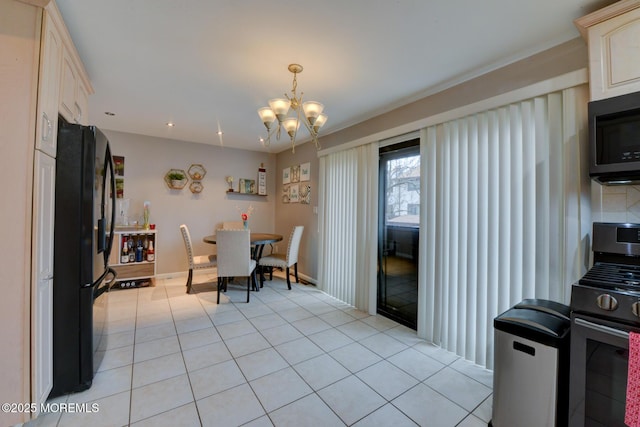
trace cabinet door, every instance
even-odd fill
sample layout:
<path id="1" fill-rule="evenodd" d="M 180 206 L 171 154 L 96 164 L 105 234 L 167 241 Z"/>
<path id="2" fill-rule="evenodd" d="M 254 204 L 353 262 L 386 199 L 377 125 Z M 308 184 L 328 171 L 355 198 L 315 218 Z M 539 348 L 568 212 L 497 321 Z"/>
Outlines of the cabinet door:
<path id="1" fill-rule="evenodd" d="M 79 80 L 76 92 L 76 100 L 75 104 L 76 110 L 76 122 L 83 125 L 89 125 L 88 114 L 88 95 L 86 90 Z"/>
<path id="2" fill-rule="evenodd" d="M 638 58 L 640 54 L 640 7 L 595 25 L 589 30 L 590 87 L 592 100 L 601 99 L 625 94 L 640 91 L 640 62 Z"/>
<path id="3" fill-rule="evenodd" d="M 61 115 L 68 121 L 75 124 L 76 100 L 76 94 L 77 78 L 75 68 L 71 58 L 66 49 L 63 49 L 62 64 L 62 70 L 60 94 L 60 99 L 59 110 Z"/>
<path id="4" fill-rule="evenodd" d="M 62 42 L 58 31 L 49 14 L 45 13 L 42 39 L 40 68 L 39 72 L 38 121 L 36 131 L 36 148 L 41 150 L 53 157 L 56 157 L 56 149 L 60 77 L 60 66 L 62 58 Z"/>
<path id="5" fill-rule="evenodd" d="M 38 405 L 45 402 L 52 388 L 53 382 L 53 292 L 53 254 L 55 187 L 55 159 L 41 152 L 36 150 L 34 169 L 33 249 L 34 281 L 35 287 L 32 298 L 32 402 Z"/>

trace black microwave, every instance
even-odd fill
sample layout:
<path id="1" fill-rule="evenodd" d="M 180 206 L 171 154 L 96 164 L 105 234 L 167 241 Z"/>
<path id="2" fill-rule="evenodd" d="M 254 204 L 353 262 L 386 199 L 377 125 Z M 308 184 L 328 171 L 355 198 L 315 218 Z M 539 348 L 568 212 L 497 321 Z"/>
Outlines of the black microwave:
<path id="1" fill-rule="evenodd" d="M 640 183 L 640 91 L 630 94 L 589 102 L 588 106 L 589 124 L 590 159 L 590 177 L 600 183 L 610 185 Z"/>

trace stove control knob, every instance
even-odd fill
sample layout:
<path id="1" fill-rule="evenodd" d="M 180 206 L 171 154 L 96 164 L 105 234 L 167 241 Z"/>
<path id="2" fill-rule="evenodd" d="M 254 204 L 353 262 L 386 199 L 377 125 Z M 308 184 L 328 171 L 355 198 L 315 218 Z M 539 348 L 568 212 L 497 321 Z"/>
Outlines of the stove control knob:
<path id="1" fill-rule="evenodd" d="M 596 301 L 599 308 L 604 309 L 602 310 L 612 311 L 616 310 L 618 306 L 618 302 L 615 297 L 608 294 L 602 294 L 597 297 Z"/>
<path id="2" fill-rule="evenodd" d="M 636 302 L 632 304 L 632 310 L 633 314 L 637 317 L 640 317 L 640 302 Z"/>

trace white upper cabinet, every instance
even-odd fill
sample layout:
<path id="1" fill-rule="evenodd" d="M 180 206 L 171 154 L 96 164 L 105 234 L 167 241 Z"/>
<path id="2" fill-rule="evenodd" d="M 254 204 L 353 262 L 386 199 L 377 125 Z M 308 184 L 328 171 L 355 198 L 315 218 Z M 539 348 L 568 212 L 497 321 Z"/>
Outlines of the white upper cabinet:
<path id="1" fill-rule="evenodd" d="M 69 122 L 88 125 L 88 91 L 80 74 L 80 70 L 76 66 L 72 56 L 68 49 L 64 49 L 62 57 L 62 68 L 61 89 L 59 110 L 61 115 Z"/>
<path id="2" fill-rule="evenodd" d="M 42 32 L 38 90 L 38 119 L 36 133 L 36 148 L 52 156 L 56 156 L 56 145 L 58 114 L 62 115 L 68 122 L 89 125 L 88 104 L 88 96 L 93 90 L 77 52 L 55 3 L 51 1 L 44 10 Z"/>
<path id="3" fill-rule="evenodd" d="M 54 130 L 57 133 L 57 118 L 58 112 L 67 122 L 89 125 L 88 104 L 88 96 L 94 92 L 82 62 L 55 2 L 48 2 L 44 10 L 43 36 L 42 40 L 39 89 L 39 96 L 44 96 L 47 104 L 52 111 L 50 115 L 47 111 L 48 118 L 53 121 L 51 115 L 56 116 Z M 24 0 L 33 3 L 38 3 L 40 0 Z M 55 86 L 48 90 L 47 85 Z"/>
<path id="4" fill-rule="evenodd" d="M 597 100 L 625 94 L 640 91 L 640 0 L 622 0 L 610 6 L 576 20 L 576 25 L 588 42 L 590 82 L 590 90 L 591 100 Z"/>
<path id="5" fill-rule="evenodd" d="M 49 13 L 44 13 L 41 44 L 41 54 L 39 72 L 39 82 L 37 114 L 36 143 L 36 148 L 53 157 L 56 157 L 56 149 L 58 114 L 58 106 L 61 64 L 63 47 L 60 33 Z"/>

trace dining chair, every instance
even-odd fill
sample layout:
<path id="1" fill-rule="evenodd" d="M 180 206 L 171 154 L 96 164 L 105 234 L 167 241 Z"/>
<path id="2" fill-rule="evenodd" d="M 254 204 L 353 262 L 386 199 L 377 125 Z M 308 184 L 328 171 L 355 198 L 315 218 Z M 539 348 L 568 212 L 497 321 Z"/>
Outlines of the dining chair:
<path id="1" fill-rule="evenodd" d="M 247 304 L 250 299 L 250 294 L 251 282 L 257 291 L 258 290 L 256 276 L 256 261 L 251 258 L 250 231 L 245 229 L 237 230 L 238 229 L 228 230 L 221 229 L 216 231 L 218 277 L 219 279 L 218 284 L 217 305 L 220 301 L 220 294 L 222 290 L 226 291 L 230 278 L 241 277 L 247 277 Z"/>
<path id="2" fill-rule="evenodd" d="M 244 225 L 243 221 L 223 221 L 222 225 L 222 229 L 229 230 L 237 230 L 244 229 Z M 254 248 L 253 244 L 251 248 Z"/>
<path id="3" fill-rule="evenodd" d="M 194 255 L 191 240 L 190 233 L 186 224 L 180 225 L 180 229 L 184 242 L 187 254 L 189 265 L 189 272 L 186 287 L 189 294 L 192 288 L 193 272 L 194 270 L 201 269 L 212 268 L 217 266 L 217 259 L 216 255 Z"/>
<path id="4" fill-rule="evenodd" d="M 291 289 L 290 274 L 290 267 L 293 266 L 294 268 L 296 283 L 299 283 L 297 266 L 300 241 L 305 226 L 295 226 L 290 235 L 286 254 L 272 254 L 260 258 L 258 262 L 261 268 L 266 267 L 270 268 L 270 281 L 273 277 L 273 268 L 281 268 L 286 269 L 286 278 L 289 291 Z M 264 273 L 262 270 L 260 277 L 262 286 L 264 282 Z"/>

